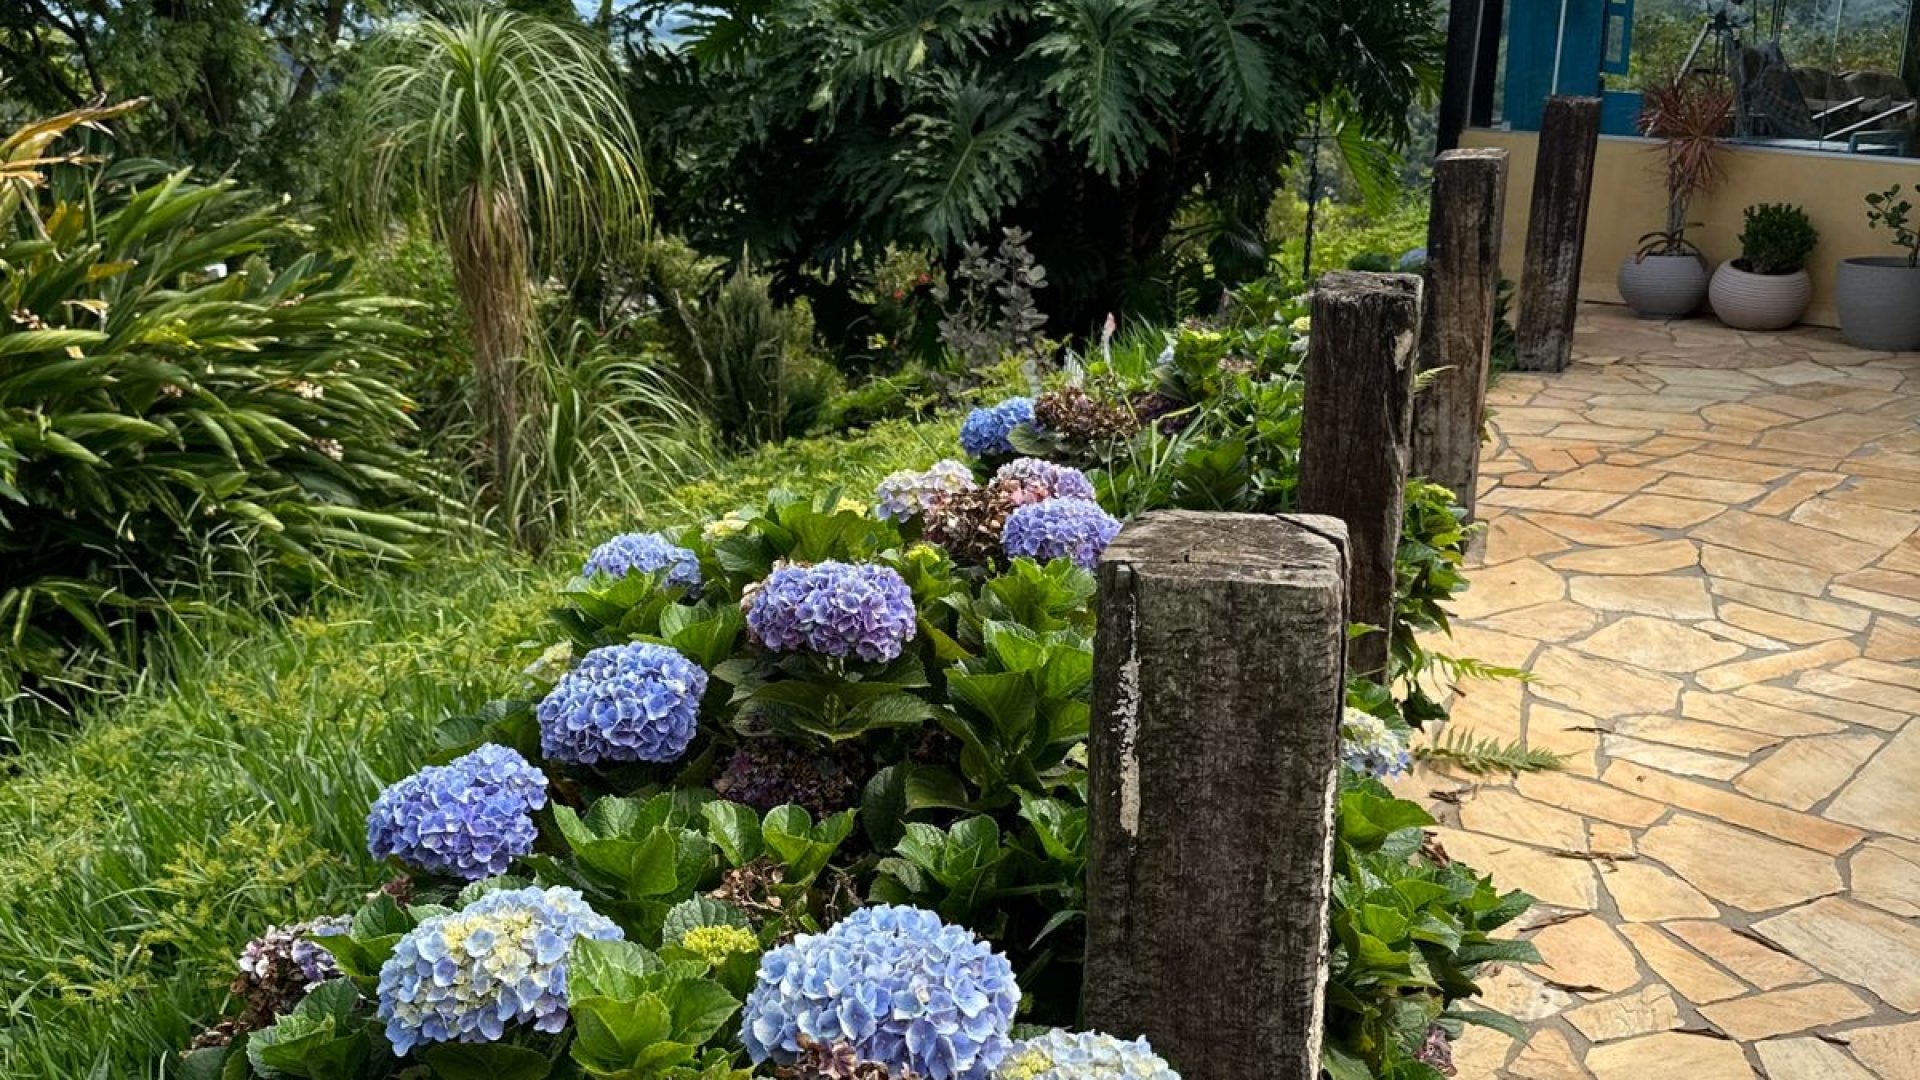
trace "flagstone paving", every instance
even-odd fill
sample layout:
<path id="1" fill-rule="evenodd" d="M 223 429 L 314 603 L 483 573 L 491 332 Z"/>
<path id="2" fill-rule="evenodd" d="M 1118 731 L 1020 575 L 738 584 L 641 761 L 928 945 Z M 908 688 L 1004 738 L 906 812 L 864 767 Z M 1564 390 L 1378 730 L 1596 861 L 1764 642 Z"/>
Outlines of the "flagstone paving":
<path id="1" fill-rule="evenodd" d="M 1490 392 L 1494 439 L 1486 454 L 1480 508 L 1489 529 L 1447 651 L 1531 671 L 1534 682 L 1471 682 L 1454 686 L 1453 726 L 1567 754 L 1564 772 L 1484 777 L 1424 765 L 1399 785 L 1434 808 L 1447 852 L 1542 901 L 1519 925 L 1544 962 L 1499 970 L 1484 981 L 1484 1002 L 1527 1021 L 1527 1040 L 1471 1027 L 1454 1048 L 1459 1076 L 1531 1080 L 1920 1079 L 1920 532 L 1920 355 L 1858 352 L 1827 331 L 1743 334 L 1706 320 L 1654 324 L 1596 305 L 1582 310 L 1574 365 L 1561 374 L 1507 373 Z"/>

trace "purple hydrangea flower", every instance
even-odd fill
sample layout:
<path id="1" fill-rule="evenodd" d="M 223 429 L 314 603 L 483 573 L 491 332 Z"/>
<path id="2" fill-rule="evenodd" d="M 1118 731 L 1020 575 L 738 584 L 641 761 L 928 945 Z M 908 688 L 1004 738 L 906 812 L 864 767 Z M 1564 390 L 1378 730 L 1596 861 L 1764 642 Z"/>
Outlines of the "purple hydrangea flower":
<path id="1" fill-rule="evenodd" d="M 543 755 L 556 760 L 591 765 L 601 761 L 667 763 L 681 758 L 697 732 L 699 703 L 708 685 L 708 674 L 673 648 L 653 643 L 633 643 L 592 649 L 536 707 Z"/>
<path id="2" fill-rule="evenodd" d="M 1009 961 L 963 927 L 944 924 L 935 912 L 909 907 L 884 905 L 859 909 L 823 934 L 804 935 L 762 957 L 757 982 L 746 1001 L 741 1037 L 753 1061 L 791 1064 L 801 1053 L 804 1041 L 825 1045 L 846 1044 L 860 1060 L 874 1061 L 933 1080 L 986 1080 L 1011 1047 L 1008 1034 L 1020 994 Z"/>
<path id="3" fill-rule="evenodd" d="M 575 939 L 618 940 L 624 936 L 618 925 L 594 912 L 571 887 L 494 890 L 458 911 L 429 917 L 403 936 L 381 968 L 377 985 L 378 1011 L 395 1054 L 403 1055 L 422 1043 L 496 1041 L 510 1024 L 530 1023 L 536 1030 L 552 1033 L 562 1030 L 568 1019 L 567 955 Z"/>
<path id="4" fill-rule="evenodd" d="M 1101 1033 L 1085 1032 L 1071 1033 L 1058 1028 L 1040 1036 L 1017 1043 L 997 1071 L 996 1080 L 1181 1080 L 1165 1060 L 1157 1055 L 1144 1037 L 1128 1041 Z"/>
<path id="5" fill-rule="evenodd" d="M 876 513 L 882 520 L 901 521 L 920 516 L 935 509 L 956 493 L 977 489 L 971 469 L 962 462 L 948 459 L 938 462 L 925 471 L 903 470 L 890 474 L 881 481 L 876 490 Z"/>
<path id="6" fill-rule="evenodd" d="M 581 570 L 584 576 L 603 574 L 619 578 L 635 572 L 652 574 L 664 571 L 664 584 L 692 590 L 700 588 L 702 577 L 697 556 L 692 550 L 675 544 L 658 532 L 619 534 L 593 549 Z"/>
<path id="7" fill-rule="evenodd" d="M 1412 767 L 1412 758 L 1406 739 L 1378 717 L 1359 709 L 1346 707 L 1341 727 L 1341 752 L 1344 763 L 1355 771 L 1383 779 L 1409 772 Z"/>
<path id="8" fill-rule="evenodd" d="M 537 834 L 531 813 L 546 804 L 546 777 L 512 748 L 489 743 L 443 766 L 429 766 L 381 791 L 367 819 L 368 850 L 376 858 L 393 857 L 430 872 L 474 880 L 505 873 L 514 858 L 530 853 Z"/>
<path id="9" fill-rule="evenodd" d="M 776 652 L 805 650 L 832 657 L 856 656 L 862 660 L 883 662 L 896 659 L 917 631 L 917 616 L 910 587 L 896 571 L 886 566 L 828 561 L 812 565 L 780 567 L 750 592 L 745 601 L 747 629 L 755 641 Z"/>
<path id="10" fill-rule="evenodd" d="M 1002 536 L 1003 549 L 1009 558 L 1032 558 L 1042 563 L 1065 556 L 1082 568 L 1093 569 L 1102 553 L 1120 529 L 1120 523 L 1093 501 L 1081 498 L 1059 498 L 1020 507 L 1008 517 Z"/>
<path id="11" fill-rule="evenodd" d="M 993 489 L 1006 495 L 1010 502 L 1016 506 L 1032 504 L 1058 498 L 1095 499 L 1095 491 L 1088 477 L 1078 469 L 1035 458 L 1018 458 L 1000 467 L 990 484 Z"/>
<path id="12" fill-rule="evenodd" d="M 974 408 L 963 422 L 960 439 L 963 450 L 972 457 L 981 458 L 1010 455 L 1015 452 L 1010 440 L 1010 434 L 1016 428 L 1034 420 L 1034 402 L 1029 397 L 1012 397 L 989 407 Z"/>

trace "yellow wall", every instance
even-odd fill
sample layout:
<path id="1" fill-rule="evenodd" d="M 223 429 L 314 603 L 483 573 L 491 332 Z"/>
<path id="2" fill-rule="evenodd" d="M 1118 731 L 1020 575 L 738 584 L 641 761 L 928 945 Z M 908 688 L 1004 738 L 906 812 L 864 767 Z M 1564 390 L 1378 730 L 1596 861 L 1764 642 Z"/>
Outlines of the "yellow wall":
<path id="1" fill-rule="evenodd" d="M 1716 188 L 1696 200 L 1687 218 L 1700 224 L 1687 232 L 1715 264 L 1737 255 L 1744 207 L 1759 202 L 1787 202 L 1803 206 L 1821 237 L 1808 269 L 1813 281 L 1813 301 L 1805 321 L 1819 325 L 1837 326 L 1832 289 L 1837 260 L 1854 255 L 1896 255 L 1889 233 L 1871 231 L 1866 223 L 1864 195 L 1900 183 L 1910 188 L 1920 179 L 1920 161 L 1730 144 L 1720 152 L 1725 177 Z M 1602 137 L 1599 144 L 1582 271 L 1582 299 L 1620 303 L 1615 281 L 1620 262 L 1635 250 L 1640 236 L 1665 226 L 1665 197 L 1658 169 L 1658 143 L 1631 137 Z M 1502 250 L 1503 270 L 1509 278 L 1519 281 L 1533 182 L 1537 134 L 1473 128 L 1463 135 L 1462 146 L 1507 148 L 1511 154 Z"/>

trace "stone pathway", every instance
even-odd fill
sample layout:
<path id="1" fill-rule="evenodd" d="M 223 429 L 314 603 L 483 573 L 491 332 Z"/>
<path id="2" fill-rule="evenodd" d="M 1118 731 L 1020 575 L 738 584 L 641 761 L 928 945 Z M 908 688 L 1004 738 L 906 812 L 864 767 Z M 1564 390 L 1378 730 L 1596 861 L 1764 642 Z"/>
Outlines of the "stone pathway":
<path id="1" fill-rule="evenodd" d="M 1469 682 L 1455 688 L 1454 726 L 1571 755 L 1565 772 L 1482 778 L 1422 767 L 1402 790 L 1435 806 L 1448 852 L 1543 902 L 1521 925 L 1546 963 L 1505 968 L 1486 981 L 1486 1002 L 1530 1023 L 1525 1044 L 1475 1028 L 1455 1047 L 1460 1076 L 1551 1080 L 1915 1080 L 1920 1074 L 1920 534 L 1920 356 L 1856 352 L 1827 331 L 1743 335 L 1708 321 L 1641 323 L 1616 307 L 1583 310 L 1576 364 L 1561 375 L 1507 374 L 1493 388 L 1494 429 L 1480 503 L 1489 528 L 1484 559 L 1460 605 L 1452 652 L 1531 671 L 1535 682 Z"/>

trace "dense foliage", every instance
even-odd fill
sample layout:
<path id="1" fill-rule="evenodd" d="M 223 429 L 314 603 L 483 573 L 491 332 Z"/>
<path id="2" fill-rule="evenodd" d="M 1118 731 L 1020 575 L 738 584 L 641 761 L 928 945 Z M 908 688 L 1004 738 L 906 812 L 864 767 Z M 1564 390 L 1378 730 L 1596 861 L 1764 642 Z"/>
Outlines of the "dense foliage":
<path id="1" fill-rule="evenodd" d="M 731 0 L 687 10 L 668 41 L 648 35 L 656 7 L 644 6 L 627 34 L 632 97 L 646 135 L 664 215 L 692 229 L 712 250 L 737 251 L 744 241 L 795 290 L 806 276 L 872 262 L 894 243 L 953 253 L 1007 225 L 1030 232 L 1032 252 L 1052 276 L 1047 303 L 1059 327 L 1084 334 L 1112 307 L 1143 295 L 1181 210 L 1197 198 L 1211 209 L 1212 260 L 1229 281 L 1263 270 L 1261 221 L 1312 107 L 1351 117 L 1350 136 L 1402 137 L 1415 99 L 1434 82 L 1438 57 L 1436 9 L 1428 0 L 1067 0 L 1036 4 L 907 0 L 853 6 L 819 0 Z M 840 291 L 822 283 L 817 308 L 830 311 Z"/>
<path id="2" fill-rule="evenodd" d="M 229 182 L 202 184 L 139 161 L 109 168 L 41 158 L 56 135 L 92 115 L 82 112 L 47 120 L 0 145 L 0 157 L 16 163 L 0 196 L 0 435 L 0 558 L 10 567 L 0 605 L 6 648 L 0 655 L 0 698 L 31 678 L 40 689 L 90 680 L 90 655 L 127 653 L 143 627 L 197 610 L 209 585 L 248 589 L 259 603 L 321 585 L 342 557 L 407 562 L 422 538 L 436 531 L 434 480 L 409 443 L 409 403 L 392 384 L 408 329 L 399 321 L 401 302 L 362 293 L 350 283 L 347 265 L 307 252 L 308 230 L 279 209 Z"/>
<path id="3" fill-rule="evenodd" d="M 1804 268 L 1818 241 L 1818 233 L 1803 209 L 1791 203 L 1750 205 L 1744 212 L 1744 227 L 1740 236 L 1742 268 L 1755 273 L 1772 275 L 1791 274 Z"/>

